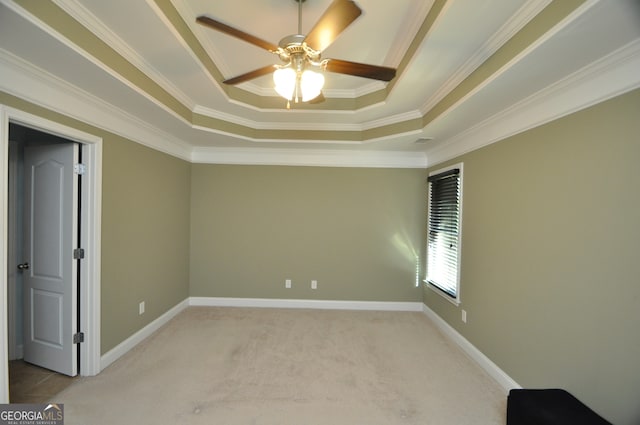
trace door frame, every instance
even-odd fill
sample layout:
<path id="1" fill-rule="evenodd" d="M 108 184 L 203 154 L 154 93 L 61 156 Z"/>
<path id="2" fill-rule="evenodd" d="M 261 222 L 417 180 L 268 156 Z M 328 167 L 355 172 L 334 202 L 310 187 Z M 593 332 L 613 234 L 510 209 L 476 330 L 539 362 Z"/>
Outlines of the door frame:
<path id="1" fill-rule="evenodd" d="M 19 235 L 23 235 L 21 231 L 11 231 L 11 227 L 17 227 L 18 223 L 18 205 L 19 201 L 18 192 L 18 151 L 9 147 L 9 166 L 7 167 L 9 188 L 7 221 L 8 225 L 7 236 L 7 253 L 8 259 L 7 264 L 17 264 L 21 262 L 18 258 L 19 251 L 18 242 Z M 22 358 L 22 347 L 19 351 L 16 336 L 17 315 L 16 312 L 16 303 L 17 279 L 20 277 L 17 269 L 14 269 L 14 276 L 10 279 L 11 269 L 7 268 L 7 294 L 14 297 L 7 300 L 8 326 L 8 356 L 9 360 Z"/>
<path id="2" fill-rule="evenodd" d="M 0 173 L 0 234 L 4 242 L 0 246 L 0 341 L 2 345 L 0 351 L 0 403 L 9 403 L 8 369 L 7 294 L 8 226 L 8 180 L 7 182 L 9 135 L 9 122 L 18 124 L 62 137 L 81 144 L 83 149 L 83 163 L 88 167 L 83 177 L 80 199 L 81 205 L 81 245 L 85 250 L 86 256 L 82 263 L 80 278 L 80 313 L 81 331 L 85 333 L 84 343 L 80 345 L 80 365 L 79 374 L 83 376 L 92 376 L 101 372 L 100 359 L 100 286 L 101 234 L 102 138 L 17 109 L 0 104 L 0 169 L 6 170 Z"/>

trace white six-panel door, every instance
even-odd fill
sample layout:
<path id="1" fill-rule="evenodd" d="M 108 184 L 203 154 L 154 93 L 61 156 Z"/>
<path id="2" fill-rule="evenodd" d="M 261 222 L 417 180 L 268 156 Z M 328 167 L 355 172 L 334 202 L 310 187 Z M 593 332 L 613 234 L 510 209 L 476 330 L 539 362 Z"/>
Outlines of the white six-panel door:
<path id="1" fill-rule="evenodd" d="M 78 145 L 70 143 L 57 145 L 25 146 L 25 222 L 24 261 L 23 265 L 24 299 L 24 360 L 28 362 L 71 376 L 77 375 L 77 350 L 73 340 L 77 325 L 77 260 L 73 260 L 73 251 L 77 246 L 78 212 L 78 179 L 73 170 L 78 158 Z"/>

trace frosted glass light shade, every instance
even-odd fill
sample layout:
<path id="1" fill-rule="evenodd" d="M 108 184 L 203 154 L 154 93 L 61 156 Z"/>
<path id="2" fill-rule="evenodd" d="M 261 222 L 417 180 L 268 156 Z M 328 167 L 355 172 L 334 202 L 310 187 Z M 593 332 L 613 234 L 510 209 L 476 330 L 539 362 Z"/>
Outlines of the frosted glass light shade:
<path id="1" fill-rule="evenodd" d="M 302 95 L 302 101 L 305 102 L 313 99 L 317 97 L 320 93 L 324 84 L 324 78 L 323 74 L 309 70 L 305 70 L 302 74 L 300 83 Z"/>
<path id="2" fill-rule="evenodd" d="M 299 96 L 304 103 L 317 97 L 320 93 L 324 84 L 324 77 L 322 73 L 306 70 L 302 72 L 299 81 L 297 73 L 291 68 L 287 67 L 278 69 L 273 74 L 273 78 L 275 85 L 275 89 L 278 94 L 289 101 L 293 100 L 295 95 L 297 101 Z"/>
<path id="3" fill-rule="evenodd" d="M 277 93 L 285 99 L 292 100 L 295 89 L 296 81 L 297 78 L 296 73 L 292 68 L 282 68 L 276 70 L 273 74 L 273 78 L 275 85 L 275 89 Z"/>

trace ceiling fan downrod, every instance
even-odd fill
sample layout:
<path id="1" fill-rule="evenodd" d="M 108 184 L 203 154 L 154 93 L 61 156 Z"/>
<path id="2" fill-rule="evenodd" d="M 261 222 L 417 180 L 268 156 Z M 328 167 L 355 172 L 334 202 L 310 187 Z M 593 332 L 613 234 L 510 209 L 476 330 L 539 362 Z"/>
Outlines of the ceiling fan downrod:
<path id="1" fill-rule="evenodd" d="M 296 1 L 298 4 L 298 34 L 302 34 L 302 3 L 303 3 L 307 0 L 293 0 Z"/>

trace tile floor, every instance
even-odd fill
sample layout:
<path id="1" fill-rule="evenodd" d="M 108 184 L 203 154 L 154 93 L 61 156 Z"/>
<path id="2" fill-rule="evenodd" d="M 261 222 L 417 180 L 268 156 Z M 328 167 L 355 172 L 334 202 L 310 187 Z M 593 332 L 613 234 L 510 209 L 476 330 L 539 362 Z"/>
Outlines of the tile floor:
<path id="1" fill-rule="evenodd" d="M 9 381 L 10 403 L 43 403 L 52 400 L 56 395 L 71 384 L 75 378 L 59 374 L 55 372 L 29 364 L 21 360 L 14 360 L 9 362 Z"/>

